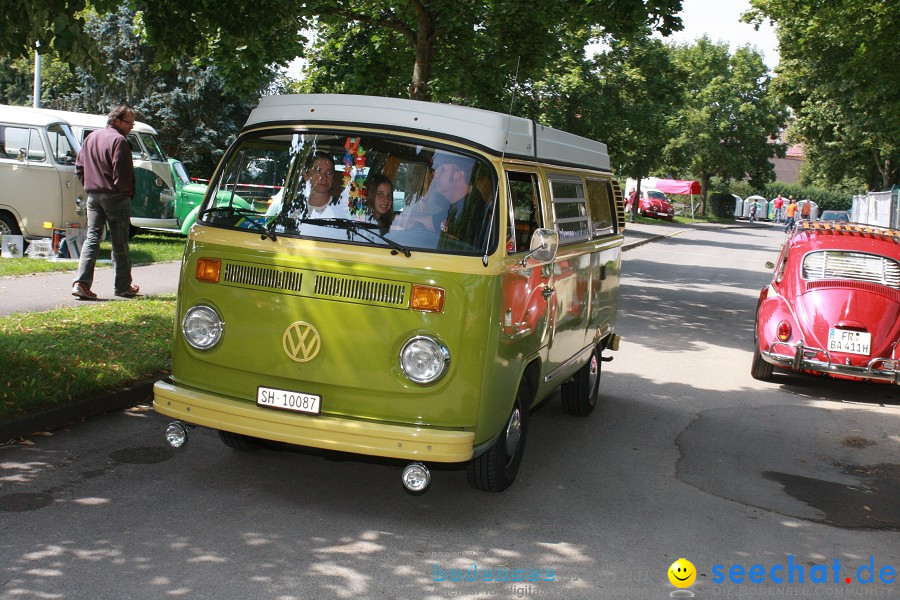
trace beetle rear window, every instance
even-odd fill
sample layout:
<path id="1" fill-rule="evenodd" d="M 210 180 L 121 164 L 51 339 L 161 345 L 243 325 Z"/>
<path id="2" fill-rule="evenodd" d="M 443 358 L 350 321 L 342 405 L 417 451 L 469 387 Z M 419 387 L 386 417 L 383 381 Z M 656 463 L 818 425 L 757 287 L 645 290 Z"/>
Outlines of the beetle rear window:
<path id="1" fill-rule="evenodd" d="M 856 252 L 827 250 L 808 253 L 804 258 L 802 266 L 802 277 L 807 280 L 842 279 L 874 283 L 900 289 L 900 263 L 896 260 L 879 255 Z"/>

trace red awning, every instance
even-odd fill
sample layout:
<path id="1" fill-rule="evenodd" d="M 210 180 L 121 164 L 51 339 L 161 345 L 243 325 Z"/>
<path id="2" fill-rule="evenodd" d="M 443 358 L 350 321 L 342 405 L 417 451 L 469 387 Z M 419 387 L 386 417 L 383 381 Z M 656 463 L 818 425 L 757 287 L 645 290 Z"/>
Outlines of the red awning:
<path id="1" fill-rule="evenodd" d="M 653 187 L 667 194 L 701 194 L 700 184 L 694 181 L 663 179 L 658 179 Z"/>

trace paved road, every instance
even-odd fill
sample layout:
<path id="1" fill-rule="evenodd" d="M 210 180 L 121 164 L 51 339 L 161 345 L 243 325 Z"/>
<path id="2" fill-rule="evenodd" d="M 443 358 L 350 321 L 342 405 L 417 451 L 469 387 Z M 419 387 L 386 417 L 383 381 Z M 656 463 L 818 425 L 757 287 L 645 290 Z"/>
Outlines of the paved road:
<path id="1" fill-rule="evenodd" d="M 397 466 L 315 452 L 273 451 L 238 453 L 223 446 L 212 431 L 195 429 L 187 447 L 175 452 L 161 442 L 165 419 L 142 407 L 114 412 L 0 451 L 0 600 L 28 598 L 244 598 L 299 599 L 668 598 L 674 590 L 665 573 L 679 556 L 694 562 L 699 575 L 689 591 L 699 598 L 898 598 L 897 585 L 877 580 L 886 565 L 900 571 L 900 535 L 895 518 L 900 413 L 895 389 L 783 376 L 767 384 L 749 378 L 755 293 L 768 276 L 763 265 L 777 250 L 780 236 L 764 229 L 688 231 L 626 252 L 619 326 L 624 341 L 613 362 L 604 364 L 602 405 L 585 420 L 564 415 L 556 398 L 534 414 L 518 482 L 503 494 L 480 493 L 467 487 L 465 470 L 437 469 L 431 491 L 416 498 L 401 491 Z M 465 582 L 466 570 L 483 574 L 487 568 L 521 569 L 540 582 Z M 864 584 L 870 559 L 876 581 Z"/>

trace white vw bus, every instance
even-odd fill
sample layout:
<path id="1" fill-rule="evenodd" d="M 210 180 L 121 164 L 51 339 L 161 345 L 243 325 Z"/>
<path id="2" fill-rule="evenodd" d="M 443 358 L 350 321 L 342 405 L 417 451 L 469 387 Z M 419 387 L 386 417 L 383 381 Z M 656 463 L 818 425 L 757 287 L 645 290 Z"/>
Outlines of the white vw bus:
<path id="1" fill-rule="evenodd" d="M 25 240 L 52 237 L 54 228 L 65 228 L 77 223 L 80 228 L 86 227 L 85 207 L 86 195 L 75 173 L 75 159 L 79 147 L 69 123 L 57 115 L 50 114 L 38 109 L 0 105 L 0 235 L 23 235 Z"/>

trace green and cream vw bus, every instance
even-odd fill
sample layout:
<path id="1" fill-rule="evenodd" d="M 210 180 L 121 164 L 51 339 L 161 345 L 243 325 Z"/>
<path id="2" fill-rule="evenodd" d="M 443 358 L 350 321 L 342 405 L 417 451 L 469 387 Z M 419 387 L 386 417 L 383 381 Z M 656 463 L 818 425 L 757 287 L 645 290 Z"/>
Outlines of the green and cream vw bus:
<path id="1" fill-rule="evenodd" d="M 523 455 L 531 409 L 560 386 L 564 410 L 580 417 L 592 412 L 597 400 L 603 351 L 617 349 L 616 323 L 624 220 L 621 190 L 610 174 L 606 145 L 539 125 L 530 120 L 477 109 L 407 100 L 345 95 L 292 95 L 264 97 L 215 172 L 197 221 L 189 232 L 179 286 L 171 378 L 155 383 L 154 410 L 175 419 L 166 430 L 167 441 L 177 447 L 186 441 L 186 424 L 215 428 L 227 446 L 246 450 L 270 441 L 407 461 L 402 483 L 413 492 L 428 487 L 430 463 L 465 463 L 472 486 L 499 492 L 514 482 Z M 387 226 L 371 217 L 367 200 L 375 194 L 376 175 L 389 178 L 402 209 Z M 227 197 L 272 181 L 282 187 L 274 202 L 227 202 Z"/>
<path id="2" fill-rule="evenodd" d="M 173 175 L 168 159 L 156 138 L 157 130 L 145 123 L 137 121 L 127 138 L 131 147 L 135 174 L 135 195 L 132 200 L 131 215 L 132 228 L 179 229 L 180 225 L 176 215 Z M 85 138 L 92 132 L 107 127 L 107 116 L 76 112 L 41 109 L 66 121 L 71 125 L 79 144 L 83 144 Z"/>

